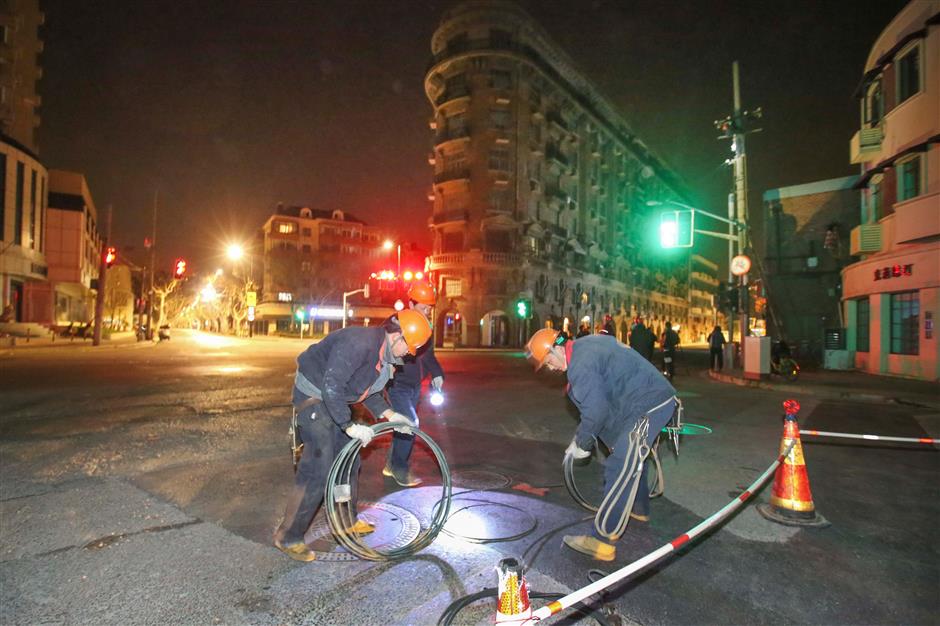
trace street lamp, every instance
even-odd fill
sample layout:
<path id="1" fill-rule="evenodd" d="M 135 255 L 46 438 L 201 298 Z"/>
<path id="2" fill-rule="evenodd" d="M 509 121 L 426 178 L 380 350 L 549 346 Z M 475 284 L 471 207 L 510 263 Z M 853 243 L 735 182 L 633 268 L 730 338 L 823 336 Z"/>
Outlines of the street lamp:
<path id="1" fill-rule="evenodd" d="M 234 243 L 229 245 L 226 250 L 226 254 L 231 261 L 237 261 L 241 259 L 244 254 L 244 249 L 240 244 Z"/>
<path id="2" fill-rule="evenodd" d="M 386 239 L 383 244 L 383 248 L 387 251 L 391 251 L 392 247 L 397 247 L 397 261 L 396 282 L 400 281 L 401 267 L 401 243 L 396 244 L 390 240 Z"/>

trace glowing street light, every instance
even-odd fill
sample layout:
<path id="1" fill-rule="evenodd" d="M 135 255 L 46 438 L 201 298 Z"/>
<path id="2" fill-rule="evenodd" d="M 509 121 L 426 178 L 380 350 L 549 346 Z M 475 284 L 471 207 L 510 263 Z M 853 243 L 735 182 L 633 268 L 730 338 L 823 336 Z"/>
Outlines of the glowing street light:
<path id="1" fill-rule="evenodd" d="M 212 284 L 208 284 L 202 289 L 201 294 L 204 301 L 209 302 L 214 301 L 218 296 L 217 292 L 215 288 Z"/>
<path id="2" fill-rule="evenodd" d="M 226 254 L 230 260 L 235 261 L 240 260 L 244 255 L 244 248 L 240 244 L 234 243 L 229 245 L 226 250 Z"/>

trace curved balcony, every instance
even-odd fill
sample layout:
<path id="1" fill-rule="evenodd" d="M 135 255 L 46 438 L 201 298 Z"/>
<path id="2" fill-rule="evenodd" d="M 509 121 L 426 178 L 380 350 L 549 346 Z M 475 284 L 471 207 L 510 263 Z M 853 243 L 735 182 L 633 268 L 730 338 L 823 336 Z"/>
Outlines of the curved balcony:
<path id="1" fill-rule="evenodd" d="M 435 135 L 434 142 L 436 147 L 439 147 L 448 142 L 460 140 L 469 140 L 471 133 L 470 126 L 465 126 L 459 128 L 443 129 Z"/>
<path id="2" fill-rule="evenodd" d="M 432 214 L 431 224 L 434 226 L 439 226 L 447 223 L 464 222 L 468 220 L 468 211 L 465 209 L 458 209 Z"/>
<path id="3" fill-rule="evenodd" d="M 445 170 L 434 175 L 434 183 L 438 184 L 458 181 L 465 182 L 469 182 L 470 178 L 470 172 L 469 168 L 463 168 L 461 169 Z"/>
<path id="4" fill-rule="evenodd" d="M 484 266 L 508 268 L 520 265 L 524 259 L 521 254 L 509 252 L 491 252 L 475 250 L 467 252 L 437 254 L 429 256 L 429 269 L 433 271 L 445 269 L 465 269 Z"/>

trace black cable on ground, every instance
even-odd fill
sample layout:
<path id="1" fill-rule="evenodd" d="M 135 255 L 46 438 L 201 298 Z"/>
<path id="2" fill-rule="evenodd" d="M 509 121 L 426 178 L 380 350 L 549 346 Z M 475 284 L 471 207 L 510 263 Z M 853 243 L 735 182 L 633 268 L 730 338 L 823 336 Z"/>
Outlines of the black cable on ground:
<path id="1" fill-rule="evenodd" d="M 324 499 L 327 518 L 333 533 L 339 543 L 350 552 L 365 560 L 384 561 L 410 556 L 431 544 L 443 527 L 449 513 L 451 502 L 451 477 L 446 459 L 440 447 L 426 434 L 417 428 L 411 428 L 412 433 L 427 444 L 437 461 L 441 471 L 443 496 L 438 502 L 445 503 L 433 515 L 429 526 L 407 545 L 387 551 L 376 550 L 366 545 L 359 534 L 348 530 L 356 524 L 355 504 L 350 501 L 350 488 L 353 470 L 362 447 L 360 441 L 354 438 L 340 451 L 331 467 L 327 480 Z M 370 426 L 376 435 L 392 432 L 399 424 L 384 422 Z"/>

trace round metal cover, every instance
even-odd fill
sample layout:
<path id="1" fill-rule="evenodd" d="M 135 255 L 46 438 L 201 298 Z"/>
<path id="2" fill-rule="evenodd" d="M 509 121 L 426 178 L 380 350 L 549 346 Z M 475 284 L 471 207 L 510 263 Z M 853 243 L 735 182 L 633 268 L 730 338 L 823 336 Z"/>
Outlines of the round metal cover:
<path id="1" fill-rule="evenodd" d="M 451 475 L 451 479 L 452 487 L 477 490 L 490 490 L 501 489 L 509 486 L 512 481 L 508 476 L 494 471 L 482 470 L 452 470 Z"/>
<path id="2" fill-rule="evenodd" d="M 375 549 L 389 550 L 399 548 L 408 544 L 416 539 L 420 531 L 420 523 L 416 516 L 404 508 L 391 504 L 379 502 L 359 502 L 359 517 L 376 526 L 376 532 L 361 538 L 361 542 Z M 336 542 L 325 515 L 318 515 L 313 524 L 304 537 L 306 543 L 316 555 L 316 560 L 331 562 L 360 560 L 357 556 L 348 552 Z"/>

